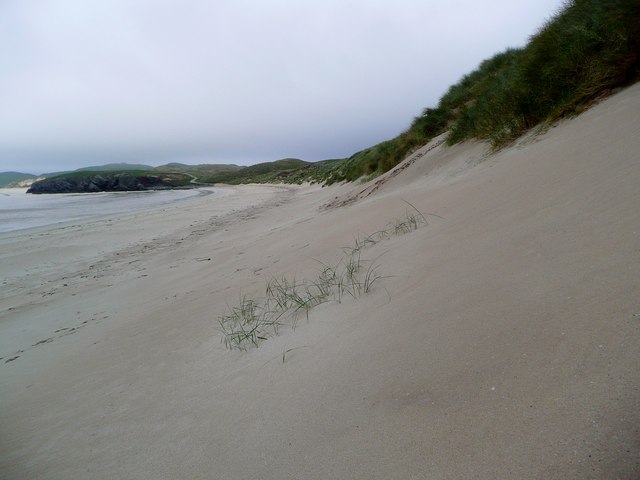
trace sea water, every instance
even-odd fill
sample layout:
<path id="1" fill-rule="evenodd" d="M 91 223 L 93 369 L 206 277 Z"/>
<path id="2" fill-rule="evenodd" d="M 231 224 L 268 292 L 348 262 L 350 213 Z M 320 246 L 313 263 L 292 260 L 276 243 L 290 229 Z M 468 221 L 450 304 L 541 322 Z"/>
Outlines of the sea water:
<path id="1" fill-rule="evenodd" d="M 0 233 L 8 232 L 72 221 L 81 221 L 116 214 L 129 213 L 155 207 L 202 194 L 204 192 L 197 189 L 129 192 L 109 192 L 78 194 L 27 194 L 25 189 L 0 189 Z"/>

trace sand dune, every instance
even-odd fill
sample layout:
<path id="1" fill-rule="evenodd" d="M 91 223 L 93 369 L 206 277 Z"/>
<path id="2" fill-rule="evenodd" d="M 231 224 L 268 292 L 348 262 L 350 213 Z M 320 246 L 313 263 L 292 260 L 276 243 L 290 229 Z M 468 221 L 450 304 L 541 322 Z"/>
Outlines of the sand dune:
<path id="1" fill-rule="evenodd" d="M 582 115 L 493 155 L 479 142 L 449 148 L 435 140 L 388 174 L 369 183 L 326 187 L 247 186 L 230 188 L 224 199 L 211 195 L 147 214 L 0 237 L 4 282 L 0 307 L 0 473 L 6 479 L 216 478 L 227 479 L 497 479 L 631 479 L 640 477 L 640 379 L 636 370 L 640 359 L 640 86 L 634 86 L 608 99 Z M 309 319 L 246 352 L 224 350 L 215 319 L 242 295 L 260 296 L 271 276 L 312 277 L 320 262 L 335 262 L 356 235 L 376 232 L 406 211 L 406 200 L 428 215 L 429 224 L 409 234 L 392 237 L 364 250 L 362 256 L 376 261 L 383 277 L 368 296 L 323 304 L 311 310 Z"/>

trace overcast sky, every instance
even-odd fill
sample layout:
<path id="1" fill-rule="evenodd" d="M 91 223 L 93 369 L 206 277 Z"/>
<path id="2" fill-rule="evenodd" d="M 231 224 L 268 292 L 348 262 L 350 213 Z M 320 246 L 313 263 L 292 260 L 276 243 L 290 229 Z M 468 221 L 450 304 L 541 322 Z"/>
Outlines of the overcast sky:
<path id="1" fill-rule="evenodd" d="M 112 162 L 159 164 L 168 162 L 249 164 L 289 157 L 315 160 L 343 157 L 401 133 L 425 107 L 434 106 L 446 89 L 488 57 L 509 47 L 521 46 L 562 5 L 562 0 L 262 0 L 0 0 L 0 169 L 40 173 Z"/>

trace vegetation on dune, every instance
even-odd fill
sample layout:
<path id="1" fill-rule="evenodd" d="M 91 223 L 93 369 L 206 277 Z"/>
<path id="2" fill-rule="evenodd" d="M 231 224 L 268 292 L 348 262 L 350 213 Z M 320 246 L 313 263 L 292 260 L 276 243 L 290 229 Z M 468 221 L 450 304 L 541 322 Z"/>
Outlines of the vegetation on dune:
<path id="1" fill-rule="evenodd" d="M 450 131 L 448 142 L 452 144 L 475 138 L 490 141 L 494 148 L 498 148 L 512 141 L 534 126 L 581 112 L 598 99 L 610 94 L 614 89 L 637 81 L 640 76 L 640 2 L 625 0 L 571 0 L 534 35 L 524 48 L 507 50 L 481 63 L 478 69 L 464 77 L 449 89 L 434 108 L 427 108 L 416 118 L 408 129 L 397 137 L 357 153 L 340 164 L 326 177 L 328 183 L 344 180 L 352 181 L 364 175 L 374 175 L 384 173 L 400 162 L 409 154 L 439 134 Z"/>
<path id="2" fill-rule="evenodd" d="M 636 81 L 640 73 L 640 2 L 624 0 L 574 0 L 566 5 L 565 9 L 545 24 L 524 49 L 507 52 L 498 68 L 485 73 L 487 62 L 483 63 L 478 71 L 480 75 L 470 88 L 470 100 L 461 105 L 449 141 L 453 143 L 470 138 L 488 139 L 496 148 L 511 141 L 538 124 L 580 112 L 598 99 L 611 93 L 614 88 Z"/>
<path id="3" fill-rule="evenodd" d="M 384 229 L 369 235 L 356 237 L 354 245 L 343 249 L 343 255 L 336 265 L 321 264 L 316 276 L 312 280 L 283 277 L 272 278 L 267 282 L 264 297 L 256 300 L 242 295 L 236 305 L 228 307 L 227 312 L 217 318 L 226 348 L 244 350 L 252 346 L 258 346 L 260 342 L 278 334 L 283 327 L 295 327 L 302 314 L 308 320 L 310 310 L 323 303 L 331 301 L 340 303 L 346 297 L 357 298 L 370 292 L 376 283 L 383 277 L 379 274 L 375 262 L 362 259 L 362 253 L 366 248 L 395 235 L 401 235 L 409 233 L 428 223 L 427 218 L 408 202 L 407 205 L 412 209 L 406 211 L 404 216 L 389 224 Z"/>

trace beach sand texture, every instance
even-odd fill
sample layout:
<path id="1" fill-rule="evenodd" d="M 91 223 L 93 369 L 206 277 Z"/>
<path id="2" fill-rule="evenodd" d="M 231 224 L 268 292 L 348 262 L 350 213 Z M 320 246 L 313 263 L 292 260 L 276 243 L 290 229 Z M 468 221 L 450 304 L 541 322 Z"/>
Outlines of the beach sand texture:
<path id="1" fill-rule="evenodd" d="M 636 479 L 640 472 L 640 84 L 617 93 L 580 116 L 492 155 L 484 144 L 471 142 L 448 148 L 436 139 L 391 172 L 369 183 L 332 186 L 230 186 L 224 197 L 209 194 L 150 212 L 0 236 L 1 291 L 0 314 L 0 479 Z M 296 326 L 246 352 L 225 350 L 216 319 L 242 296 L 263 296 L 266 281 L 273 276 L 312 277 L 321 263 L 335 263 L 357 235 L 376 232 L 406 212 L 406 200 L 428 215 L 429 225 L 365 248 L 362 258 L 375 259 L 382 278 L 367 296 L 322 304 Z"/>

